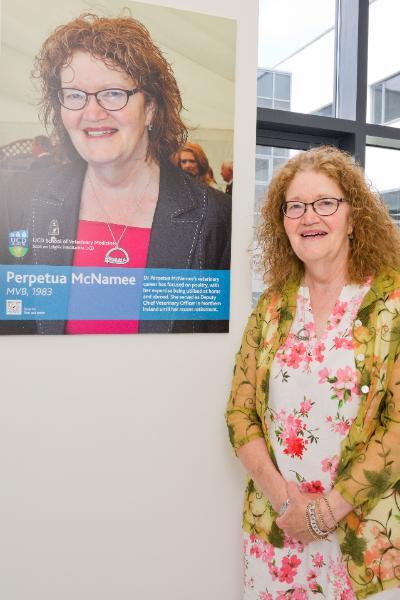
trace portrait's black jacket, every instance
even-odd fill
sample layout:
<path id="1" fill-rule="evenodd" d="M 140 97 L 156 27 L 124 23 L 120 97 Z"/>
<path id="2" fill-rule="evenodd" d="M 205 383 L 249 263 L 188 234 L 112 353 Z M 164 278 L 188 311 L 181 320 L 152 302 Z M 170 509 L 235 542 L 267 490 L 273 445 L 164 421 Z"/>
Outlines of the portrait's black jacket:
<path id="1" fill-rule="evenodd" d="M 231 213 L 231 198 L 223 193 L 197 182 L 194 178 L 167 162 L 160 164 L 160 182 L 159 197 L 153 220 L 146 268 L 202 269 L 230 269 Z M 30 238 L 48 238 L 50 222 L 57 221 L 60 239 L 76 239 L 82 187 L 87 165 L 81 159 L 69 164 L 19 174 L 15 177 L 0 182 L 0 264 L 30 264 L 67 266 L 73 263 L 73 250 L 33 249 L 31 244 L 28 252 L 23 259 L 15 259 L 8 251 L 8 232 L 28 228 Z M 164 332 L 228 332 L 228 321 L 159 321 L 141 320 L 139 324 L 139 333 Z M 64 334 L 65 321 L 44 321 L 0 321 L 0 333 L 19 333 Z"/>

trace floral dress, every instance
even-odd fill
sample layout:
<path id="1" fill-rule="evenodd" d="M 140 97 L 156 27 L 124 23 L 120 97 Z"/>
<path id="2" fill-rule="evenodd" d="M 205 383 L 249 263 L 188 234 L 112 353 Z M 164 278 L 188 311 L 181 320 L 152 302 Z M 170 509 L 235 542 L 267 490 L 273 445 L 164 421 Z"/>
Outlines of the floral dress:
<path id="1" fill-rule="evenodd" d="M 340 445 L 357 414 L 359 403 L 357 372 L 355 368 L 352 335 L 353 321 L 363 298 L 369 287 L 369 283 L 365 285 L 348 285 L 343 288 L 321 337 L 316 338 L 308 287 L 299 287 L 296 315 L 290 333 L 275 355 L 269 381 L 270 396 L 265 416 L 271 442 L 280 471 L 286 480 L 296 481 L 302 491 L 326 493 L 331 489 L 339 461 Z M 354 600 L 354 596 L 342 558 L 336 534 L 330 535 L 332 542 L 316 541 L 305 546 L 286 536 L 282 549 L 245 532 L 244 547 L 245 563 L 244 600 L 306 600 L 317 596 L 331 600 Z"/>

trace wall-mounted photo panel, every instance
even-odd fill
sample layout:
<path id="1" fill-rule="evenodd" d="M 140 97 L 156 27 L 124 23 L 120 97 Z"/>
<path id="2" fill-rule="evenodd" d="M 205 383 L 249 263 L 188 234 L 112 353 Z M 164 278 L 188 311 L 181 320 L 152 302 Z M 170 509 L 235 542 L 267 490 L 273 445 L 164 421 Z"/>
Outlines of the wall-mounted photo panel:
<path id="1" fill-rule="evenodd" d="M 228 332 L 229 326 L 229 301 L 236 22 L 230 19 L 135 2 L 72 0 L 55 8 L 51 0 L 1 0 L 0 107 L 0 334 L 71 334 Z"/>

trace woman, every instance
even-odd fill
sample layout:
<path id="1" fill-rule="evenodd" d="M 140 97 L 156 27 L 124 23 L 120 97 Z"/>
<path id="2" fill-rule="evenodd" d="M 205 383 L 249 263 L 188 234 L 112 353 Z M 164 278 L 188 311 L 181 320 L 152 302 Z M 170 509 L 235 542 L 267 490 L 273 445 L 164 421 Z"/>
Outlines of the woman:
<path id="1" fill-rule="evenodd" d="M 298 154 L 288 162 L 273 176 L 262 213 L 263 223 L 260 232 L 267 288 L 250 318 L 236 360 L 232 391 L 226 414 L 231 442 L 250 476 L 244 504 L 245 600 L 306 599 L 318 594 L 329 600 L 372 597 L 386 600 L 398 598 L 400 554 L 400 360 L 400 236 L 381 201 L 366 183 L 361 169 L 344 153 L 332 147 L 322 147 Z"/>
<path id="2" fill-rule="evenodd" d="M 45 124 L 53 123 L 55 137 L 69 155 L 69 162 L 34 176 L 21 177 L 0 195 L 8 200 L 9 230 L 30 231 L 29 252 L 19 261 L 24 264 L 73 265 L 77 267 L 112 267 L 194 269 L 230 269 L 230 203 L 226 196 L 203 186 L 171 164 L 169 158 L 185 141 L 187 132 L 180 116 L 182 104 L 178 87 L 170 66 L 153 42 L 144 26 L 132 18 L 101 18 L 91 14 L 85 14 L 57 28 L 44 43 L 36 60 L 36 74 L 42 86 L 42 111 Z M 70 321 L 66 323 L 62 321 L 19 322 L 16 327 L 19 332 L 58 333 L 114 333 L 201 331 L 227 331 L 227 321 Z M 60 239 L 73 240 L 73 247 L 60 248 Z M 34 240 L 50 238 L 50 244 L 35 244 Z"/>
<path id="3" fill-rule="evenodd" d="M 209 164 L 208 158 L 203 149 L 200 145 L 192 142 L 187 142 L 174 157 L 173 162 L 184 171 L 195 177 L 199 181 L 215 189 L 219 189 L 214 177 L 213 171 Z"/>

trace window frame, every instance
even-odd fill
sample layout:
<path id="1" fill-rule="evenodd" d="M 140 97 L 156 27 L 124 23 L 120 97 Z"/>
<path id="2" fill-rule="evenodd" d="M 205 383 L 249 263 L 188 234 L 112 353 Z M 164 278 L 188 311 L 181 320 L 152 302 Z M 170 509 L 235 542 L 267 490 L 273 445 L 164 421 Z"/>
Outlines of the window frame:
<path id="1" fill-rule="evenodd" d="M 334 113 L 333 117 L 299 113 L 270 108 L 257 107 L 256 144 L 261 145 L 301 149 L 307 149 L 313 146 L 325 144 L 333 144 L 352 154 L 364 168 L 366 146 L 376 146 L 395 149 L 400 149 L 400 128 L 367 122 L 367 80 L 369 5 L 369 0 L 336 0 L 335 49 L 335 74 Z"/>

